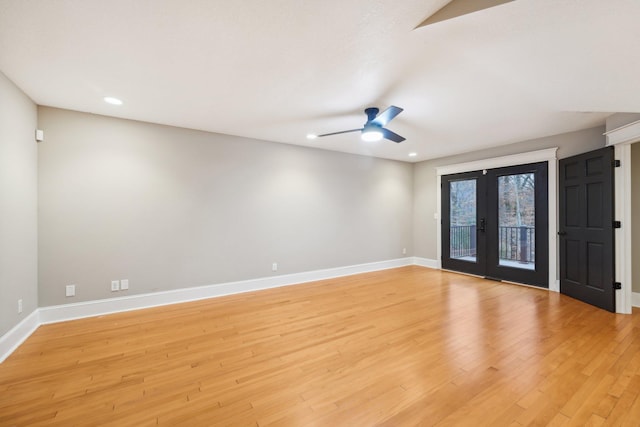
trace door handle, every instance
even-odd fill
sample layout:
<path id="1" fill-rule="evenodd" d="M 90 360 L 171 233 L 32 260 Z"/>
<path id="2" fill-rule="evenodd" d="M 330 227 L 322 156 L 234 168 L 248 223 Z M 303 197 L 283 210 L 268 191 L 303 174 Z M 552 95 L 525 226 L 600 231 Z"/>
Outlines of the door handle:
<path id="1" fill-rule="evenodd" d="M 480 225 L 478 229 L 479 231 L 484 232 L 485 232 L 486 226 L 486 222 L 485 218 L 481 218 L 483 219 L 480 219 Z"/>
<path id="2" fill-rule="evenodd" d="M 560 236 L 564 236 L 567 235 L 567 232 L 563 231 L 561 231 L 557 233 L 559 237 Z"/>

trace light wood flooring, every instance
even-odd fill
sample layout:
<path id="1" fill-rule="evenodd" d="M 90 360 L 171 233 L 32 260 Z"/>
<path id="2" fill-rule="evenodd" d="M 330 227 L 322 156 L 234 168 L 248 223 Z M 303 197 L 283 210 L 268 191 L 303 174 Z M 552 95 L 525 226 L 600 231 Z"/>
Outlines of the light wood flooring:
<path id="1" fill-rule="evenodd" d="M 306 426 L 511 426 L 544 425 L 561 426 L 640 425 L 640 313 L 617 316 L 555 293 L 418 267 L 396 269 L 219 298 L 42 326 L 0 366 L 0 425 L 28 426 L 149 426 L 153 425 Z"/>

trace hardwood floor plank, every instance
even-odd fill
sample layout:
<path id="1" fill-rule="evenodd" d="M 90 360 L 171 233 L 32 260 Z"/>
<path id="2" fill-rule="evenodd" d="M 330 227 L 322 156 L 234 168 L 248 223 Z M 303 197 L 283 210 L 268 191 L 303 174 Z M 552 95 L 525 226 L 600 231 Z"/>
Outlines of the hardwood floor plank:
<path id="1" fill-rule="evenodd" d="M 610 426 L 617 426 L 621 425 L 624 420 L 630 414 L 630 409 L 638 397 L 637 393 L 628 392 L 624 391 L 616 401 L 615 405 L 612 410 L 609 414 L 605 421 L 605 425 Z"/>
<path id="2" fill-rule="evenodd" d="M 148 426 L 155 425 L 304 426 L 337 425 L 423 426 L 638 425 L 640 414 L 640 313 L 614 315 L 556 293 L 413 266 L 267 290 L 42 326 L 0 366 L 0 426 L 67 425 Z"/>

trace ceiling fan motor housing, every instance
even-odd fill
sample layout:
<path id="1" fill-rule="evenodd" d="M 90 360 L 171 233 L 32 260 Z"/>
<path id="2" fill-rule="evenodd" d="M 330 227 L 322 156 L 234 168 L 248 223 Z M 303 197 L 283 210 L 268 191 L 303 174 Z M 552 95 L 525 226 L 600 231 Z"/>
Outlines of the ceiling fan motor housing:
<path id="1" fill-rule="evenodd" d="M 379 112 L 379 109 L 374 107 L 370 107 L 365 109 L 365 113 L 367 114 L 368 120 L 367 118 L 367 123 L 368 123 L 374 120 Z"/>

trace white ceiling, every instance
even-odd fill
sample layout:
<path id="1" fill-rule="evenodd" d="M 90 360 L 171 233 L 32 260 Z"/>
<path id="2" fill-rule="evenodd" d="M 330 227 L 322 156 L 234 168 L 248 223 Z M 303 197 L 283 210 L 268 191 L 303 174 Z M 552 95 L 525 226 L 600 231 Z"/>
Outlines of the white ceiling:
<path id="1" fill-rule="evenodd" d="M 407 161 L 417 161 L 601 125 L 611 112 L 640 112 L 640 24 L 640 0 L 519 0 L 414 30 L 423 20 L 446 4 L 448 0 L 244 0 L 224 1 L 202 0 L 0 0 L 0 69 L 38 104 L 279 142 L 317 147 Z M 408 139 L 399 145 L 389 141 L 365 144 L 355 133 L 307 141 L 307 133 L 324 133 L 360 127 L 366 118 L 362 110 L 371 105 L 382 109 L 394 104 L 406 110 L 387 126 Z M 102 102 L 105 95 L 120 97 L 125 103 L 118 108 Z M 414 150 L 418 157 L 407 157 Z"/>

